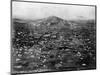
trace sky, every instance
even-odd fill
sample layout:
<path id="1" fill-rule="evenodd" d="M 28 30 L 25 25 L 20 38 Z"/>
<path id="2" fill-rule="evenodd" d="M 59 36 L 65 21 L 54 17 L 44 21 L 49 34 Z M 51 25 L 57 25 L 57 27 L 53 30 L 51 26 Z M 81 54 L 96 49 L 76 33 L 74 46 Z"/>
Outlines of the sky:
<path id="1" fill-rule="evenodd" d="M 69 20 L 76 19 L 95 19 L 95 7 L 91 6 L 85 6 L 73 5 L 69 5 L 55 4 L 38 3 L 28 2 L 21 2 L 13 1 L 12 4 L 12 17 L 15 18 L 29 19 L 33 20 L 45 18 L 51 16 L 55 16 L 60 17 L 60 18 Z"/>

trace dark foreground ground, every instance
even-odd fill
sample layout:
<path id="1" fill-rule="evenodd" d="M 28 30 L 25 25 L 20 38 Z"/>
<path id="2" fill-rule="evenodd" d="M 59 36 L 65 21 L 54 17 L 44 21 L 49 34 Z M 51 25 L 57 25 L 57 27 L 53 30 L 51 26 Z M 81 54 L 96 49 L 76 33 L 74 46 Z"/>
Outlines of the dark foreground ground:
<path id="1" fill-rule="evenodd" d="M 12 39 L 12 73 L 29 73 L 44 72 L 63 71 L 78 70 L 82 70 L 95 69 L 96 67 L 96 31 L 95 22 L 94 20 L 76 21 L 66 21 L 57 17 L 51 17 L 41 21 L 42 20 L 31 22 L 32 23 L 28 22 L 27 23 L 23 21 L 23 22 L 17 19 L 16 18 L 13 22 Z"/>

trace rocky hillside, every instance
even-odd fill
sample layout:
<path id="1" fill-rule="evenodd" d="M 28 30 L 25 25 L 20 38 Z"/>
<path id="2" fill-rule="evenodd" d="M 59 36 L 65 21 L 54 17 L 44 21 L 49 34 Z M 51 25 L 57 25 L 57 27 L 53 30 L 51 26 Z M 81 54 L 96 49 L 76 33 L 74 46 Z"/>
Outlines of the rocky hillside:
<path id="1" fill-rule="evenodd" d="M 80 70 L 89 69 L 95 69 L 96 67 L 96 34 L 95 23 L 90 21 L 86 21 L 85 23 L 73 21 L 67 21 L 55 16 L 52 16 L 50 17 L 38 20 L 32 21 L 27 21 L 19 20 L 17 19 L 13 20 L 13 32 L 12 32 L 14 36 L 12 39 L 12 54 L 13 60 L 12 58 L 13 65 L 12 72 L 15 73 L 26 73 L 37 72 L 56 71 Z"/>

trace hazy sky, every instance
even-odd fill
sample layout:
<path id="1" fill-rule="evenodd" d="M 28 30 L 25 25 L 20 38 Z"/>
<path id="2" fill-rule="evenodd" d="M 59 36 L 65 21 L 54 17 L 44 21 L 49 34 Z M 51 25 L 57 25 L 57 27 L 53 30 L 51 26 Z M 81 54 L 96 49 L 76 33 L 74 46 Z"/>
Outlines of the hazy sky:
<path id="1" fill-rule="evenodd" d="M 13 1 L 12 4 L 12 15 L 13 19 L 14 17 L 26 19 L 34 19 L 32 20 L 37 19 L 39 19 L 51 16 L 57 16 L 64 19 L 95 19 L 95 7 L 87 6 L 70 5 L 66 5 L 54 4 L 37 3 L 23 2 L 17 2 Z"/>

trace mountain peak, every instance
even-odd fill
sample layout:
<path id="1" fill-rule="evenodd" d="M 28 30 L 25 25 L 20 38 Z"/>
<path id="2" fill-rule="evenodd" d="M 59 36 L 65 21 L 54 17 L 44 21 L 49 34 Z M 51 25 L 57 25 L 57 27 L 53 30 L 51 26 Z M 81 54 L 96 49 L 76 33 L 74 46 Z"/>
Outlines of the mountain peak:
<path id="1" fill-rule="evenodd" d="M 47 23 L 48 22 L 52 22 L 56 23 L 64 20 L 56 16 L 50 16 L 46 18 Z"/>
<path id="2" fill-rule="evenodd" d="M 62 19 L 56 16 L 49 16 L 48 19 Z"/>
<path id="3" fill-rule="evenodd" d="M 59 18 L 56 16 L 50 16 L 47 18 Z"/>

